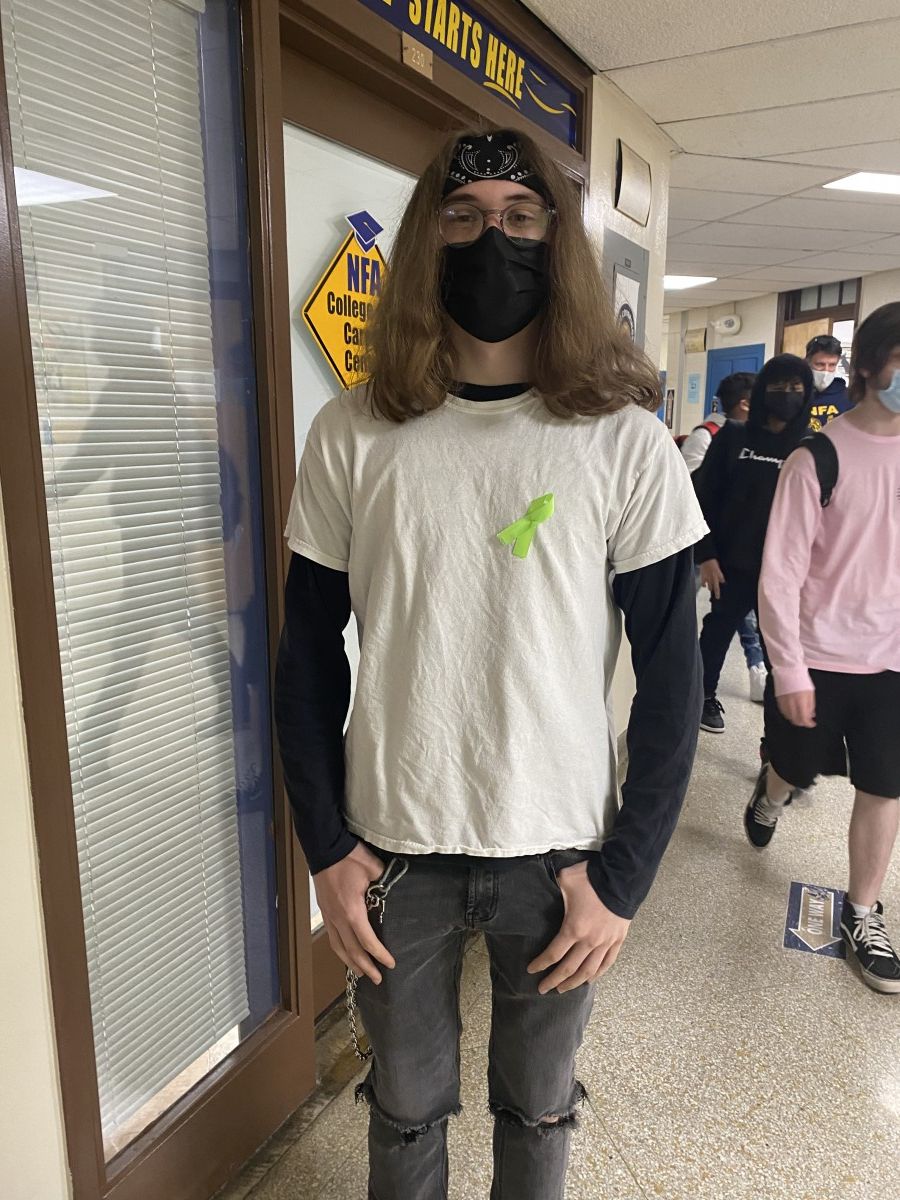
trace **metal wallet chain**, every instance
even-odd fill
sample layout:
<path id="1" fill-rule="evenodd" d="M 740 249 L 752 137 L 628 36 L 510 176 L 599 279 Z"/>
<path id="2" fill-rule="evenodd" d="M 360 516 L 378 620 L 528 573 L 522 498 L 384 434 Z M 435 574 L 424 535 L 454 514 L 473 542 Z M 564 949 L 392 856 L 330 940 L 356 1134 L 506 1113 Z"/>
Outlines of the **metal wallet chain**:
<path id="1" fill-rule="evenodd" d="M 383 923 L 387 898 L 391 890 L 407 872 L 409 864 L 404 858 L 394 857 L 389 862 L 383 874 L 369 886 L 366 892 L 366 906 L 368 910 L 380 909 L 379 922 Z M 372 1055 L 371 1047 L 362 1047 L 358 1024 L 357 986 L 360 977 L 348 966 L 346 973 L 346 1006 L 352 1043 L 355 1055 L 361 1061 L 367 1061 Z"/>

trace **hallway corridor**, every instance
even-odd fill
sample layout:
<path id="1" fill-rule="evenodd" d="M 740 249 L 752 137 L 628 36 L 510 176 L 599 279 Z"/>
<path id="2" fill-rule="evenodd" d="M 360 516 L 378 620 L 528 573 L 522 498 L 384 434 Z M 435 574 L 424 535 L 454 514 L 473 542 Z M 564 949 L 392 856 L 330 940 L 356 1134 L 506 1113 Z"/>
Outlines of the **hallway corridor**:
<path id="1" fill-rule="evenodd" d="M 752 786 L 762 710 L 748 701 L 743 658 L 734 648 L 720 692 L 729 726 L 723 737 L 702 736 L 687 804 L 659 876 L 613 971 L 602 980 L 578 1070 L 591 1098 L 574 1144 L 566 1200 L 894 1200 L 900 1190 L 900 1008 L 895 1000 L 866 990 L 843 961 L 782 948 L 789 888 L 792 880 L 843 888 L 851 791 L 844 782 L 821 782 L 808 802 L 793 804 L 766 853 L 749 848 L 740 817 Z M 353 1105 L 353 1085 L 347 1085 L 294 1143 L 284 1130 L 219 1200 L 362 1200 L 365 1194 L 366 1113 Z M 485 1077 L 490 995 L 483 944 L 479 940 L 468 953 L 463 988 L 463 1116 L 451 1125 L 451 1198 L 481 1200 L 489 1195 L 491 1131 Z M 890 926 L 900 930 L 900 877 L 895 865 L 883 897 Z M 341 1019 L 330 1036 L 345 1041 L 346 1025 Z"/>

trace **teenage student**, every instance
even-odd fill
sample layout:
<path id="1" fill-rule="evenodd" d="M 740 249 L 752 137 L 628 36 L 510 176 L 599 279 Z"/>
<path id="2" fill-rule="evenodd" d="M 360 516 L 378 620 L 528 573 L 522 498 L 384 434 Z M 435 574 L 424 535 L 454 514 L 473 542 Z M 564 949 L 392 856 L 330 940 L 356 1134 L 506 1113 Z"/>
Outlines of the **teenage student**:
<path id="1" fill-rule="evenodd" d="M 702 586 L 710 588 L 711 608 L 704 620 L 700 640 L 704 677 L 704 704 L 700 727 L 711 733 L 725 732 L 724 709 L 717 696 L 720 674 L 734 634 L 749 611 L 754 610 L 768 518 L 779 475 L 784 462 L 807 431 L 814 392 L 812 372 L 804 360 L 792 355 L 780 355 L 766 363 L 757 377 L 751 394 L 749 419 L 743 424 L 729 423 L 715 437 L 700 469 L 692 477 L 710 532 L 694 549 Z"/>
<path id="2" fill-rule="evenodd" d="M 766 739 L 771 763 L 762 769 L 745 817 L 745 830 L 755 847 L 768 846 L 791 790 L 807 788 L 818 774 L 848 775 L 856 790 L 849 835 L 849 882 L 840 923 L 851 959 L 870 988 L 900 995 L 900 959 L 889 938 L 879 898 L 891 857 L 900 818 L 900 546 L 900 302 L 877 309 L 858 328 L 852 353 L 851 411 L 828 423 L 823 434 L 835 451 L 837 479 L 830 502 L 824 507 L 813 453 L 802 447 L 786 463 L 773 505 L 760 584 L 760 618 L 774 677 L 765 700 Z"/>
<path id="3" fill-rule="evenodd" d="M 692 431 L 680 445 L 681 452 L 691 474 L 701 466 L 715 435 L 731 420 L 743 423 L 749 418 L 750 398 L 755 377 L 754 373 L 738 372 L 724 378 L 719 385 L 715 398 L 718 410 L 711 413 L 708 420 Z M 755 611 L 751 610 L 739 625 L 737 631 L 744 653 L 749 675 L 750 700 L 762 704 L 767 675 Z"/>
<path id="4" fill-rule="evenodd" d="M 572 1126 L 584 1093 L 574 1069 L 598 977 L 614 963 L 672 833 L 690 775 L 700 707 L 691 547 L 705 530 L 683 460 L 658 419 L 658 375 L 647 359 L 617 330 L 571 183 L 530 138 L 497 130 L 453 139 L 420 178 L 399 228 L 387 282 L 368 333 L 372 381 L 327 403 L 313 423 L 301 462 L 287 533 L 292 553 L 276 685 L 276 711 L 288 791 L 332 946 L 349 968 L 373 1051 L 372 1070 L 360 1093 L 369 1103 L 370 1198 L 432 1200 L 447 1196 L 447 1121 L 459 1109 L 459 979 L 469 932 L 483 931 L 491 963 L 493 1002 L 488 1091 L 495 1116 L 493 1200 L 562 1200 Z M 619 800 L 610 692 L 623 616 L 638 682 L 628 734 L 629 766 Z M 350 687 L 341 634 L 353 608 L 360 632 L 360 668 L 345 753 L 342 734 Z"/>

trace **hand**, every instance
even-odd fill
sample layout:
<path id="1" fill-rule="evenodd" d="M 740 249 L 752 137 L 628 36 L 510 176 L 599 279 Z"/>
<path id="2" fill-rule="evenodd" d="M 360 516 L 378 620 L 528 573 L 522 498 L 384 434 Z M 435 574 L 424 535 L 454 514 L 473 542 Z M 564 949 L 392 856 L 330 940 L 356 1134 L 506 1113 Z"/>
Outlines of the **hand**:
<path id="1" fill-rule="evenodd" d="M 587 862 L 562 869 L 558 877 L 565 905 L 565 917 L 560 931 L 546 949 L 527 968 L 530 974 L 539 973 L 554 965 L 556 969 L 539 984 L 538 993 L 545 995 L 555 989 L 561 994 L 587 983 L 592 983 L 613 965 L 632 922 L 613 914 L 600 900 L 587 876 Z"/>
<path id="2" fill-rule="evenodd" d="M 815 690 L 806 690 L 785 694 L 777 697 L 777 704 L 781 713 L 788 721 L 797 726 L 807 728 L 816 728 L 815 711 Z"/>
<path id="3" fill-rule="evenodd" d="M 341 960 L 359 976 L 365 975 L 377 986 L 383 978 L 375 962 L 389 968 L 395 967 L 395 960 L 376 936 L 371 926 L 365 900 L 366 890 L 384 873 L 384 863 L 360 841 L 351 853 L 334 865 L 319 872 L 313 877 L 316 893 L 331 947 Z"/>
<path id="4" fill-rule="evenodd" d="M 710 559 L 700 564 L 700 580 L 701 586 L 707 587 L 714 598 L 720 599 L 721 586 L 726 582 L 723 572 L 717 559 Z"/>

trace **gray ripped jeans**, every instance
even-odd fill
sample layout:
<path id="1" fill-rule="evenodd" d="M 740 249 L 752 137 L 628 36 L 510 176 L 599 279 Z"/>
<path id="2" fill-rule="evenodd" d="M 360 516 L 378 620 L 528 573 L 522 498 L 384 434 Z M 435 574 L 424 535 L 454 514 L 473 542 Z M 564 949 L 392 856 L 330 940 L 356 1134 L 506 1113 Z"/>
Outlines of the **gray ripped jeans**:
<path id="1" fill-rule="evenodd" d="M 490 960 L 492 1012 L 488 1073 L 490 1107 L 495 1119 L 493 1142 L 494 1171 L 491 1200 L 563 1200 L 572 1129 L 586 1092 L 575 1077 L 574 1060 L 592 1009 L 593 985 L 541 997 L 537 990 L 540 977 L 527 974 L 527 965 L 549 944 L 561 926 L 565 908 L 555 872 L 581 856 L 564 852 L 513 859 L 500 865 L 471 858 L 429 856 L 396 860 L 378 850 L 394 880 L 382 911 L 371 911 L 373 928 L 397 960 L 395 970 L 383 972 L 383 983 L 376 988 L 366 977 L 358 982 L 358 1005 L 373 1049 L 372 1070 L 357 1095 L 370 1103 L 368 1200 L 445 1200 L 448 1194 L 447 1124 L 460 1110 L 460 1043 L 459 986 L 464 949 L 470 931 L 483 931 Z"/>

